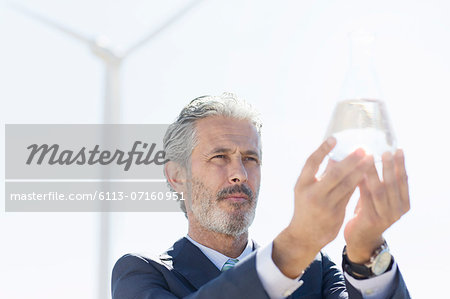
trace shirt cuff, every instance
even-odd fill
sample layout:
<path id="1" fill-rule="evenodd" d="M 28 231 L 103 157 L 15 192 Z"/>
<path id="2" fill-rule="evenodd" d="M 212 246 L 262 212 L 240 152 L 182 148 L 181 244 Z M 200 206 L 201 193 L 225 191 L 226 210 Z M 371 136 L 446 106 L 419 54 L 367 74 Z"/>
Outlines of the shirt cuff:
<path id="1" fill-rule="evenodd" d="M 394 262 L 391 270 L 384 273 L 378 276 L 366 279 L 358 280 L 354 278 L 344 271 L 345 277 L 350 284 L 357 289 L 362 293 L 364 299 L 379 299 L 388 298 L 392 291 L 395 285 L 395 278 L 397 271 L 397 265 L 395 261 Z"/>
<path id="2" fill-rule="evenodd" d="M 300 287 L 304 283 L 300 279 L 301 275 L 294 279 L 289 278 L 282 273 L 275 264 L 272 259 L 272 255 L 273 241 L 271 243 L 260 249 L 258 251 L 256 255 L 256 267 L 257 273 L 262 284 L 269 297 L 273 299 L 279 299 L 287 297 Z"/>

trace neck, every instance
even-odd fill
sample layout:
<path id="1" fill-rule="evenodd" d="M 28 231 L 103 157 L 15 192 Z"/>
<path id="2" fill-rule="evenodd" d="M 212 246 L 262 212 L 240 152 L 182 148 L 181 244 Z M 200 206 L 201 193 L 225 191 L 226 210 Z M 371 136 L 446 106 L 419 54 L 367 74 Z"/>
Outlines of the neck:
<path id="1" fill-rule="evenodd" d="M 240 235 L 236 236 L 228 235 L 208 230 L 201 226 L 198 222 L 189 220 L 189 224 L 188 235 L 194 240 L 199 243 L 203 245 L 219 252 L 228 257 L 233 258 L 237 258 L 244 250 L 247 244 L 248 238 L 248 233 L 247 231 Z"/>

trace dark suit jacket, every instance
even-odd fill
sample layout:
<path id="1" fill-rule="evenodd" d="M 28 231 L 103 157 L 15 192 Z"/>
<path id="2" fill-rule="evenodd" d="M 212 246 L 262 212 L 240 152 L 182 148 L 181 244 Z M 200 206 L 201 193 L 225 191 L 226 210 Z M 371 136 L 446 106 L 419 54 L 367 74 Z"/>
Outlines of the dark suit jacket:
<path id="1" fill-rule="evenodd" d="M 225 298 L 259 299 L 264 298 L 269 298 L 262 285 L 256 270 L 256 251 L 240 262 L 233 268 L 223 273 L 193 244 L 185 238 L 181 238 L 167 252 L 154 259 L 149 259 L 141 256 L 128 254 L 120 258 L 115 264 L 112 275 L 112 299 L 186 298 L 202 298 L 206 299 Z M 306 299 L 321 298 L 334 299 L 347 298 L 362 299 L 362 295 L 348 283 L 346 282 L 342 273 L 334 263 L 325 255 L 320 252 L 301 278 L 305 283 L 288 298 L 301 298 Z M 398 270 L 392 297 L 393 299 L 410 298 L 403 280 Z"/>

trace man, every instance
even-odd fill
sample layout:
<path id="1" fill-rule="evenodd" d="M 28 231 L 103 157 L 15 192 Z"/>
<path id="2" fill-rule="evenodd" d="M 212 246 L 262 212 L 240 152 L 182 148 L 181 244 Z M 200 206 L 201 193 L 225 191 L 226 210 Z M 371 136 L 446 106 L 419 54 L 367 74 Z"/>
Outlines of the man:
<path id="1" fill-rule="evenodd" d="M 229 93 L 218 97 L 202 97 L 194 100 L 182 110 L 176 121 L 168 128 L 164 141 L 166 156 L 170 161 L 165 164 L 165 175 L 172 189 L 183 194 L 186 199 L 184 208 L 188 221 L 188 234 L 156 260 L 134 255 L 124 255 L 115 265 L 112 278 L 112 297 L 116 299 L 135 298 L 375 298 L 409 298 L 408 292 L 395 262 L 389 253 L 382 233 L 409 210 L 408 187 L 403 155 L 399 149 L 393 156 L 390 152 L 383 155 L 383 181 L 380 181 L 372 158 L 359 149 L 340 162 L 330 161 L 323 175 L 316 177 L 320 164 L 336 143 L 333 138 L 326 140 L 308 159 L 294 188 L 294 213 L 289 225 L 267 246 L 259 249 L 248 237 L 248 229 L 254 218 L 260 183 L 261 149 L 261 125 L 252 108 Z M 346 243 L 343 256 L 344 275 L 338 268 L 320 249 L 335 239 L 343 223 L 346 205 L 357 186 L 361 190 L 356 215 L 346 224 L 344 232 Z"/>

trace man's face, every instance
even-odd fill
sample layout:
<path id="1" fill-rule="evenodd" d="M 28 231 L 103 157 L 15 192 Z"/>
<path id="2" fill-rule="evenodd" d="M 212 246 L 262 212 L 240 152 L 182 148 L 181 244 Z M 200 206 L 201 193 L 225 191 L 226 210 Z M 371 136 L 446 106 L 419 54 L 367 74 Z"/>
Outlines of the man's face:
<path id="1" fill-rule="evenodd" d="M 260 138 L 254 126 L 248 121 L 216 116 L 212 116 L 196 121 L 196 127 L 197 145 L 192 152 L 191 159 L 191 170 L 188 182 L 189 201 L 187 207 L 188 217 L 194 217 L 205 229 L 225 234 L 237 236 L 247 231 L 254 218 L 256 205 L 260 182 L 261 147 Z"/>

